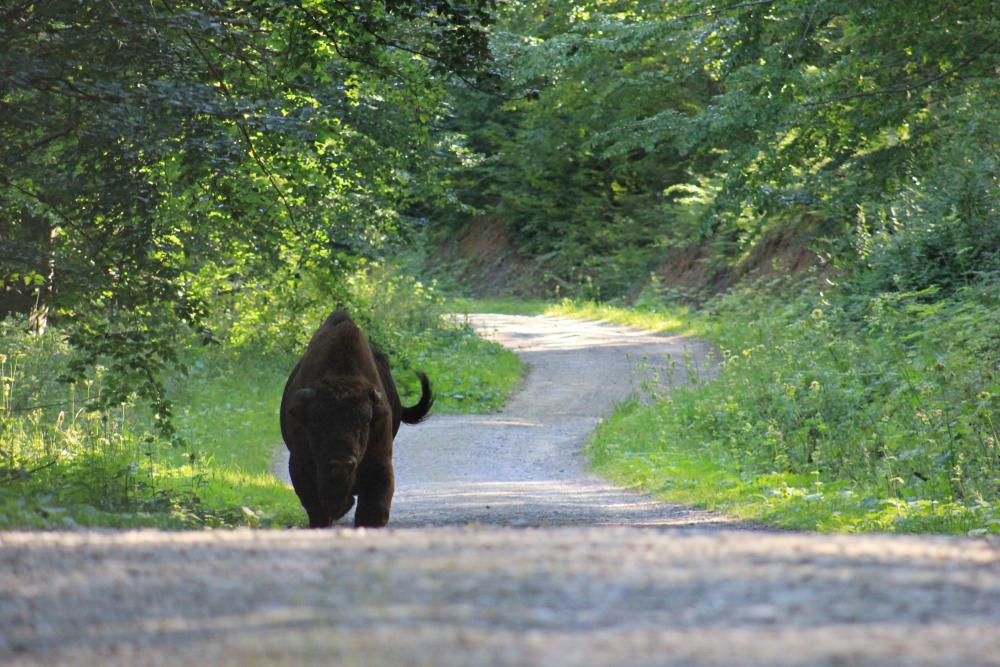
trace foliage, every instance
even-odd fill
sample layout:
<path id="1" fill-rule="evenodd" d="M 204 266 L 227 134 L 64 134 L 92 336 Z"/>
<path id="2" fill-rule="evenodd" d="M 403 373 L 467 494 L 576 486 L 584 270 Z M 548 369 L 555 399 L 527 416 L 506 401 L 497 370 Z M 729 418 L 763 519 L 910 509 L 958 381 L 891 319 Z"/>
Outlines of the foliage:
<path id="1" fill-rule="evenodd" d="M 997 416 L 998 358 L 993 334 L 1000 311 L 993 286 L 962 291 L 952 298 L 924 304 L 921 292 L 884 295 L 858 303 L 831 298 L 789 300 L 783 304 L 745 289 L 719 300 L 717 307 L 729 313 L 730 325 L 717 337 L 723 356 L 724 378 L 712 404 L 695 405 L 689 417 L 719 434 L 721 447 L 738 453 L 748 466 L 802 473 L 818 470 L 877 489 L 885 496 L 949 499 L 967 502 L 996 501 L 1000 471 L 995 420 Z M 743 399 L 724 400 L 739 388 Z"/>
<path id="2" fill-rule="evenodd" d="M 550 269 L 547 290 L 604 300 L 625 294 L 648 275 L 667 248 L 711 241 L 717 264 L 734 263 L 771 227 L 809 219 L 838 261 L 853 265 L 858 247 L 876 286 L 913 290 L 928 286 L 961 287 L 980 272 L 997 270 L 998 110 L 998 17 L 991 2 L 858 3 L 841 0 L 753 1 L 713 7 L 701 2 L 563 2 L 513 3 L 501 17 L 493 48 L 510 73 L 506 104 L 499 105 L 475 91 L 458 91 L 452 131 L 464 136 L 465 165 L 452 175 L 460 198 L 471 208 L 507 222 L 523 254 Z M 468 220 L 470 212 L 446 211 L 447 231 Z"/>
<path id="3" fill-rule="evenodd" d="M 161 378 L 181 362 L 173 341 L 194 334 L 208 342 L 214 336 L 207 323 L 214 293 L 273 275 L 294 283 L 301 272 L 322 273 L 334 285 L 355 271 L 361 259 L 379 255 L 386 235 L 403 233 L 404 223 L 397 212 L 413 195 L 434 196 L 436 159 L 427 124 L 441 109 L 444 83 L 452 73 L 473 85 L 490 60 L 485 28 L 491 18 L 489 0 L 462 2 L 411 0 L 347 3 L 336 0 L 217 0 L 195 3 L 178 0 L 132 3 L 59 1 L 16 3 L 0 10 L 0 248 L 1 315 L 34 307 L 38 327 L 47 313 L 67 331 L 79 359 L 67 369 L 74 380 L 99 363 L 112 369 L 102 397 L 109 406 L 137 391 L 155 405 L 165 434 L 170 435 L 170 405 Z"/>
<path id="4" fill-rule="evenodd" d="M 171 495 L 155 477 L 154 471 L 161 463 L 164 448 L 155 446 L 155 437 L 145 429 L 136 427 L 132 405 L 101 411 L 87 408 L 89 399 L 100 396 L 107 370 L 101 367 L 77 386 L 64 387 L 54 380 L 68 365 L 70 349 L 64 337 L 52 329 L 42 335 L 28 333 L 25 320 L 9 318 L 0 324 L 4 352 L 0 353 L 0 379 L 3 391 L 0 415 L 0 522 L 5 526 L 75 525 L 82 524 L 134 525 L 149 511 L 163 512 L 171 506 Z"/>
<path id="5" fill-rule="evenodd" d="M 1000 270 L 1000 166 L 995 138 L 990 136 L 1000 118 L 987 121 L 993 125 L 986 132 L 975 127 L 985 118 L 964 118 L 962 126 L 955 128 L 957 136 L 934 156 L 935 164 L 926 166 L 923 177 L 914 179 L 894 195 L 887 205 L 869 215 L 865 207 L 860 208 L 855 245 L 866 270 L 855 278 L 855 289 L 862 293 L 873 293 L 884 290 L 908 292 L 937 287 L 952 291 L 984 280 L 995 280 Z"/>
<path id="6" fill-rule="evenodd" d="M 790 527 L 847 530 L 1000 530 L 1000 517 L 995 514 L 1000 486 L 1000 450 L 998 444 L 1000 357 L 995 337 L 1000 310 L 994 285 L 966 289 L 928 304 L 926 293 L 894 294 L 860 301 L 842 293 L 767 291 L 758 286 L 735 290 L 712 301 L 696 313 L 663 304 L 639 314 L 620 309 L 563 303 L 556 312 L 585 318 L 604 312 L 604 318 L 654 329 L 703 333 L 718 345 L 722 365 L 718 378 L 673 391 L 651 406 L 628 404 L 599 429 L 589 449 L 597 467 L 617 479 L 658 492 L 675 501 L 695 502 Z"/>

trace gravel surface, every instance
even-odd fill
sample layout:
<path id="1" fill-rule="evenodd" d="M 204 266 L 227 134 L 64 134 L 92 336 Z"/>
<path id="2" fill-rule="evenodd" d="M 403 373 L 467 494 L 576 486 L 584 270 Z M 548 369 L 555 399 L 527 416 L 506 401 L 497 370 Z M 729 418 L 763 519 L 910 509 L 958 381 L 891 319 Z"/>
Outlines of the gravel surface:
<path id="1" fill-rule="evenodd" d="M 634 359 L 647 354 L 653 365 L 688 354 L 696 365 L 705 365 L 706 348 L 681 339 L 659 338 L 620 328 L 560 319 L 487 316 L 475 321 L 521 353 L 531 368 L 522 389 L 501 414 L 473 417 L 438 417 L 417 427 L 403 427 L 397 440 L 397 493 L 388 530 L 356 531 L 343 524 L 328 531 L 109 531 L 0 533 L 0 663 L 19 665 L 333 665 L 347 667 L 581 666 L 1000 665 L 1000 543 L 994 540 L 937 537 L 821 535 L 747 530 L 716 517 L 614 489 L 585 471 L 578 451 L 587 432 L 629 391 Z"/>

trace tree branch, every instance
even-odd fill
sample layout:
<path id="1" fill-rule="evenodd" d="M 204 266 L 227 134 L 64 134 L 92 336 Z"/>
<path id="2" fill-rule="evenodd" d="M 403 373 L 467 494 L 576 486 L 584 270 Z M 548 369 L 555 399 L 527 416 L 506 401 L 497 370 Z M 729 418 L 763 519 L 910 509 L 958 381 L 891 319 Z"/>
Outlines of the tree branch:
<path id="1" fill-rule="evenodd" d="M 431 53 L 407 46 L 395 41 L 388 39 L 368 26 L 365 21 L 361 20 L 357 23 L 380 44 L 388 48 L 398 50 L 430 60 L 445 65 L 444 61 L 439 57 Z M 475 90 L 500 97 L 497 93 L 484 89 L 458 72 L 451 70 L 451 74 L 471 88 Z M 297 7 L 303 11 L 318 27 L 323 34 L 332 39 L 325 27 L 298 2 Z M 333 1 L 351 14 L 359 14 L 349 4 L 339 0 Z M 400 77 L 410 81 L 407 77 Z M 340 55 L 339 49 L 335 47 Z M 775 0 L 766 0 L 770 2 Z"/>
<path id="2" fill-rule="evenodd" d="M 277 183 L 272 173 L 259 155 L 255 147 L 246 124 L 238 118 L 233 119 L 247 147 L 249 154 L 266 176 L 271 186 L 281 199 L 293 225 L 296 225 L 296 217 L 293 209 L 284 192 Z M 212 75 L 216 80 L 227 99 L 235 105 L 235 97 L 225 81 L 221 73 L 192 35 L 188 29 L 182 27 L 181 30 L 185 36 L 197 52 Z M 170 13 L 176 12 L 168 0 L 160 0 Z"/>
<path id="3" fill-rule="evenodd" d="M 77 231 L 82 237 L 88 241 L 95 251 L 100 255 L 103 251 L 105 247 L 85 231 L 83 225 L 77 223 L 70 217 L 64 214 L 59 208 L 44 200 L 37 194 L 16 184 L 5 175 L 0 174 L 0 183 L 32 199 L 51 211 L 67 226 Z"/>
<path id="4" fill-rule="evenodd" d="M 13 6 L 0 16 L 0 24 L 7 25 L 19 18 L 26 8 L 32 7 L 35 3 L 29 0 Z"/>
<path id="5" fill-rule="evenodd" d="M 777 0 L 751 0 L 748 1 L 707 10 L 702 12 L 678 16 L 670 18 L 669 21 L 679 21 L 697 18 L 708 17 L 733 10 L 757 6 L 774 4 Z"/>
<path id="6" fill-rule="evenodd" d="M 936 82 L 953 76 L 979 59 L 989 51 L 988 47 L 955 65 L 950 69 L 912 84 L 896 86 L 877 90 L 831 97 L 813 102 L 805 102 L 800 105 L 808 108 L 817 107 L 844 101 L 887 95 L 908 93 L 927 86 Z"/>
<path id="7" fill-rule="evenodd" d="M 368 60 L 345 54 L 341 49 L 339 41 L 324 24 L 299 2 L 294 6 L 301 11 L 316 30 L 328 40 L 333 48 L 340 57 L 349 62 L 356 62 L 371 68 L 384 74 L 390 74 L 406 81 L 411 84 L 415 83 L 412 79 L 398 71 L 388 68 L 383 65 Z"/>

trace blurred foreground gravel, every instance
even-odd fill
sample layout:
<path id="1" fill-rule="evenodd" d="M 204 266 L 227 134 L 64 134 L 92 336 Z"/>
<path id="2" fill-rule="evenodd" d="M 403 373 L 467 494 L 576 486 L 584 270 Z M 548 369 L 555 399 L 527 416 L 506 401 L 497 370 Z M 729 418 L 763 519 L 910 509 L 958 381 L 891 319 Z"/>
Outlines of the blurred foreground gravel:
<path id="1" fill-rule="evenodd" d="M 669 505 L 611 487 L 585 471 L 579 450 L 586 433 L 632 388 L 635 360 L 647 355 L 646 371 L 686 356 L 692 368 L 706 367 L 706 348 L 685 340 L 648 336 L 626 329 L 553 318 L 478 316 L 474 322 L 523 355 L 531 368 L 523 388 L 500 415 L 441 417 L 401 431 L 397 444 L 397 494 L 388 530 L 358 532 L 343 525 L 327 531 L 280 531 L 0 533 L 0 665 L 330 665 L 347 667 L 590 666 L 1000 665 L 1000 544 L 995 540 L 936 537 L 820 535 L 754 530 L 709 514 Z"/>
<path id="2" fill-rule="evenodd" d="M 320 532 L 234 531 L 174 534 L 159 532 L 52 534 L 7 534 L 2 537 L 0 624 L 4 638 L 0 654 L 10 664 L 53 665 L 250 665 L 429 666 L 824 665 L 1000 665 L 1000 569 L 994 544 L 959 539 L 823 536 L 721 530 L 606 528 L 505 529 L 472 527 Z"/>

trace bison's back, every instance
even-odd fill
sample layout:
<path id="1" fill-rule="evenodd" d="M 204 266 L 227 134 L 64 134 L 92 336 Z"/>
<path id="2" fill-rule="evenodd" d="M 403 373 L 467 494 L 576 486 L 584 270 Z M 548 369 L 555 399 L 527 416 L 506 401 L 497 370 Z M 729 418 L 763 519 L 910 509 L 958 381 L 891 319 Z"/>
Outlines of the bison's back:
<path id="1" fill-rule="evenodd" d="M 314 334 L 310 341 L 299 365 L 299 387 L 329 375 L 347 376 L 364 378 L 373 384 L 377 384 L 379 377 L 373 357 L 366 337 L 344 310 L 335 310 L 324 322 Z"/>

